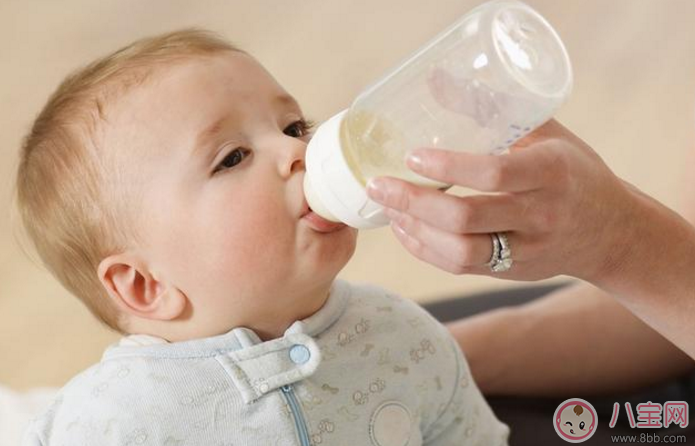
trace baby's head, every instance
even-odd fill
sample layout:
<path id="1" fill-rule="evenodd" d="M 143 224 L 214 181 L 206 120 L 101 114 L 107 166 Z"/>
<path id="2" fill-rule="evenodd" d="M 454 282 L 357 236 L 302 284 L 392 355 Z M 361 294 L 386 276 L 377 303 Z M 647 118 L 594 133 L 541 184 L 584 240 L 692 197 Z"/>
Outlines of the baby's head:
<path id="1" fill-rule="evenodd" d="M 17 203 L 26 229 L 46 267 L 101 320 L 122 333 L 143 333 L 178 340 L 221 334 L 239 325 L 251 328 L 264 338 L 279 336 L 290 323 L 311 314 L 323 305 L 333 279 L 355 251 L 356 230 L 346 227 L 327 233 L 317 231 L 303 215 L 307 212 L 303 191 L 304 157 L 310 127 L 296 102 L 255 59 L 208 32 L 186 30 L 140 40 L 74 73 L 63 82 L 49 100 L 24 141 L 17 180 Z"/>

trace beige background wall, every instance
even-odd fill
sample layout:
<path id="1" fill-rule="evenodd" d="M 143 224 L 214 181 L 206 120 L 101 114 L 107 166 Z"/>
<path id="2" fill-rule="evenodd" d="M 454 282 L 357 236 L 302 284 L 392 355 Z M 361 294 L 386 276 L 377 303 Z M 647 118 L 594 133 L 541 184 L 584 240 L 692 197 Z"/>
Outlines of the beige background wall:
<path id="1" fill-rule="evenodd" d="M 68 71 L 139 37 L 192 25 L 215 29 L 253 54 L 296 96 L 310 117 L 319 121 L 344 107 L 367 84 L 476 4 L 478 0 L 341 0 L 167 1 L 103 0 L 22 1 L 0 0 L 0 194 L 0 383 L 21 389 L 41 385 L 61 385 L 73 374 L 97 360 L 104 346 L 115 337 L 97 325 L 80 305 L 22 253 L 15 240 L 8 211 L 20 139 L 49 94 Z M 695 2 L 687 0 L 527 0 L 554 24 L 566 43 L 576 70 L 574 95 L 558 115 L 561 120 L 592 144 L 619 174 L 672 207 L 683 209 L 683 179 L 688 173 L 685 152 L 695 146 L 695 33 L 691 25 L 695 16 Z M 410 298 L 421 300 L 512 285 L 487 278 L 451 276 L 409 257 L 386 229 L 362 233 L 356 255 L 341 276 L 351 280 L 377 282 Z"/>

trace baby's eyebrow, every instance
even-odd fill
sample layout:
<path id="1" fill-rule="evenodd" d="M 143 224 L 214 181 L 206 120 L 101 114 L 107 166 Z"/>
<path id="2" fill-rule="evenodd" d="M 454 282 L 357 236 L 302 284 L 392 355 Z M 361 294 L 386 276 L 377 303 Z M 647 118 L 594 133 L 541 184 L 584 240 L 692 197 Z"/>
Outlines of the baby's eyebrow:
<path id="1" fill-rule="evenodd" d="M 194 139 L 194 147 L 191 156 L 195 157 L 199 151 L 207 147 L 207 142 L 211 140 L 220 132 L 229 116 L 225 115 L 215 120 L 209 125 L 204 128 Z M 301 109 L 295 98 L 288 94 L 281 94 L 274 97 L 271 101 L 282 106 L 294 108 L 301 111 Z"/>
<path id="2" fill-rule="evenodd" d="M 194 140 L 194 147 L 191 156 L 195 157 L 199 151 L 207 147 L 207 142 L 214 138 L 220 131 L 228 118 L 227 114 L 217 119 L 211 124 L 207 126 L 198 134 Z"/>
<path id="3" fill-rule="evenodd" d="M 274 102 L 280 103 L 282 105 L 286 105 L 294 107 L 298 109 L 300 109 L 299 105 L 295 98 L 292 96 L 288 94 L 280 94 L 274 98 Z"/>

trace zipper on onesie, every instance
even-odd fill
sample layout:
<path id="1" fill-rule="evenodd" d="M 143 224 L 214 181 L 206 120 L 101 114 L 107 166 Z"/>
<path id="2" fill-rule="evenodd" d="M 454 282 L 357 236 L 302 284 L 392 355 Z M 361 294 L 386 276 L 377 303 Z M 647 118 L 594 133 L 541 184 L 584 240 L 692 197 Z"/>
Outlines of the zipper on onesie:
<path id="1" fill-rule="evenodd" d="M 311 446 L 308 431 L 305 420 L 302 414 L 301 408 L 291 385 L 287 385 L 280 387 L 287 401 L 292 413 L 299 438 L 302 446 Z"/>

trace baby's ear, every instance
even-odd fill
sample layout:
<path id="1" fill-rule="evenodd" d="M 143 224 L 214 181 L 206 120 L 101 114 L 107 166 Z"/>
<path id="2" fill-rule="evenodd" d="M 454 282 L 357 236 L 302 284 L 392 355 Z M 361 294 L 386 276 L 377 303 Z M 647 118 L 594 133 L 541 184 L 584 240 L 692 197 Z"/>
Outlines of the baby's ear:
<path id="1" fill-rule="evenodd" d="M 182 292 L 172 285 L 159 280 L 149 268 L 146 262 L 136 254 L 130 253 L 121 253 L 107 257 L 100 262 L 98 269 L 98 277 L 112 300 L 122 312 L 142 318 L 158 320 L 173 320 L 180 316 L 186 308 L 187 298 Z"/>

